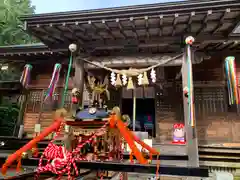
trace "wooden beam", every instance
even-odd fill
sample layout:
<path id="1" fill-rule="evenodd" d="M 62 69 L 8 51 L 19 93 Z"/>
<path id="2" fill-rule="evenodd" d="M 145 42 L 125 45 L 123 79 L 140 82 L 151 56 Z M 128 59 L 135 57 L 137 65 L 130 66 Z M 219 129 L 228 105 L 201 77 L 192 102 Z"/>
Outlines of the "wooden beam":
<path id="1" fill-rule="evenodd" d="M 82 107 L 83 100 L 84 84 L 85 81 L 84 80 L 85 77 L 84 62 L 81 58 L 80 56 L 77 56 L 74 61 L 75 69 L 74 80 L 74 84 L 75 88 L 78 88 L 79 92 L 79 99 L 80 101 L 77 107 L 75 107 L 77 111 L 77 108 Z"/>
<path id="2" fill-rule="evenodd" d="M 222 50 L 226 49 L 229 45 L 233 43 L 234 42 L 228 41 L 230 42 L 226 41 L 223 41 L 225 42 L 222 42 L 220 46 L 215 49 L 218 50 Z"/>
<path id="3" fill-rule="evenodd" d="M 159 36 L 161 36 L 163 35 L 163 15 L 160 15 L 159 18 L 159 34 L 158 32 Z"/>
<path id="4" fill-rule="evenodd" d="M 191 12 L 191 15 L 190 13 L 187 25 L 187 28 L 185 29 L 185 33 L 187 33 L 191 32 L 191 28 L 192 26 L 191 25 L 193 21 L 193 17 L 195 16 L 195 12 Z"/>
<path id="5" fill-rule="evenodd" d="M 214 33 L 218 32 L 219 29 L 223 26 L 224 22 L 224 20 L 227 14 L 231 12 L 230 8 L 227 8 L 226 10 L 222 15 L 219 21 L 217 26 L 216 27 L 213 31 L 212 34 L 216 34 Z"/>
<path id="6" fill-rule="evenodd" d="M 186 141 L 187 145 L 186 146 L 189 160 L 188 161 L 188 165 L 191 167 L 199 167 L 199 165 L 198 144 L 196 128 L 196 122 L 194 122 L 195 127 L 190 125 L 189 120 L 189 114 L 191 113 L 189 107 L 188 97 L 186 97 L 183 91 L 183 95 L 184 115 L 184 121 L 186 133 Z M 182 64 L 182 88 L 188 87 L 189 75 L 190 77 L 190 84 L 192 89 L 189 89 L 189 93 L 191 90 L 192 96 L 193 99 L 194 97 L 193 91 L 192 72 L 192 56 L 191 45 L 186 45 L 184 52 Z M 195 121 L 195 116 L 190 119 Z M 193 111 L 194 109 L 194 100 L 193 102 Z M 195 114 L 195 112 L 192 113 Z"/>
<path id="7" fill-rule="evenodd" d="M 239 41 L 234 41 L 234 43 L 228 47 L 230 50 L 236 49 L 234 48 L 237 47 L 240 43 Z"/>
<path id="8" fill-rule="evenodd" d="M 90 24 L 96 34 L 99 36 L 102 41 L 104 41 L 104 39 L 99 32 L 98 29 L 94 23 L 90 20 L 88 22 L 89 26 Z"/>
<path id="9" fill-rule="evenodd" d="M 149 29 L 148 16 L 145 16 L 145 21 L 146 35 L 147 39 L 149 39 L 150 38 Z"/>
<path id="10" fill-rule="evenodd" d="M 134 22 L 134 18 L 132 17 L 130 17 L 130 21 L 132 29 L 131 27 L 131 29 L 136 39 L 138 39 L 138 35 L 136 31 L 136 26 Z"/>
<path id="11" fill-rule="evenodd" d="M 49 47 L 51 47 L 51 45 L 55 43 L 56 40 L 51 37 L 47 34 L 44 35 L 46 36 L 41 35 L 40 36 L 38 32 L 35 31 L 37 30 L 31 31 L 33 30 L 28 30 L 28 34 L 29 33 L 42 42 L 46 44 L 49 44 Z M 47 35 L 47 39 L 43 37 L 46 37 Z M 41 31 L 40 33 L 42 33 Z"/>
<path id="12" fill-rule="evenodd" d="M 219 42 L 220 43 L 216 43 L 216 45 L 211 47 L 210 50 L 214 50 L 221 46 L 223 43 Z"/>
<path id="13" fill-rule="evenodd" d="M 174 18 L 172 26 L 173 26 L 172 35 L 173 36 L 175 36 L 176 28 L 176 27 L 178 20 L 179 14 L 175 13 L 177 14 L 174 14 Z"/>
<path id="14" fill-rule="evenodd" d="M 121 23 L 119 19 L 117 17 L 116 22 L 118 25 L 118 29 L 119 27 L 120 32 L 125 40 L 126 38 L 127 40 L 127 36 L 124 31 Z"/>
<path id="15" fill-rule="evenodd" d="M 61 43 L 65 43 L 65 40 L 61 38 L 62 36 L 58 33 L 57 29 L 53 28 L 55 29 L 51 28 L 47 29 L 46 27 L 41 27 L 41 31 L 42 31 L 46 34 L 47 34 L 58 42 Z M 52 24 L 50 24 L 49 27 L 52 27 Z"/>
<path id="16" fill-rule="evenodd" d="M 145 35 L 144 37 L 139 37 L 138 41 L 143 40 L 146 42 L 138 45 L 141 46 L 143 45 L 152 47 L 150 46 L 157 45 L 155 46 L 170 44 L 182 44 L 182 36 L 177 36 L 171 37 L 173 36 L 167 36 L 161 37 L 157 36 L 155 37 L 151 36 L 151 39 L 146 39 Z M 205 35 L 201 35 L 196 38 L 196 43 L 194 44 L 206 42 L 207 43 L 214 43 L 226 41 L 233 41 L 240 40 L 240 37 L 233 37 L 215 36 L 214 36 L 206 34 Z M 102 47 L 101 49 L 109 47 L 110 48 L 115 46 L 119 47 L 120 46 L 125 46 L 126 44 L 126 40 L 124 39 L 114 40 L 108 39 L 110 40 L 105 40 L 105 44 L 102 43 L 102 41 L 88 42 L 85 44 L 87 48 L 88 47 Z M 135 42 L 136 42 L 136 39 L 134 38 L 128 38 L 128 41 Z"/>
<path id="17" fill-rule="evenodd" d="M 76 42 L 77 40 L 77 44 L 82 45 L 84 45 L 84 39 L 77 35 L 75 30 L 73 30 L 73 29 L 66 26 L 64 26 L 65 29 L 72 34 L 72 36 L 75 40 Z"/>
<path id="18" fill-rule="evenodd" d="M 203 30 L 204 32 L 205 27 L 206 28 L 208 20 L 210 16 L 211 14 L 212 16 L 212 10 L 208 10 L 208 11 L 203 20 L 202 25 L 198 32 L 197 33 L 197 37 Z"/>
<path id="19" fill-rule="evenodd" d="M 226 34 L 226 35 L 230 36 L 228 35 L 232 35 L 232 33 L 240 24 L 239 20 L 240 18 L 240 14 L 235 18 L 235 22 L 232 23 L 231 26 Z"/>
<path id="20" fill-rule="evenodd" d="M 87 34 L 87 30 L 81 27 L 78 21 L 77 22 L 76 20 L 75 25 L 79 31 L 81 31 L 83 34 L 83 36 L 89 37 L 87 38 L 91 40 L 93 38 Z"/>
<path id="21" fill-rule="evenodd" d="M 105 27 L 108 33 L 111 37 L 112 39 L 116 39 L 116 38 L 113 34 L 111 29 L 109 27 L 105 20 L 102 20 L 102 23 Z"/>

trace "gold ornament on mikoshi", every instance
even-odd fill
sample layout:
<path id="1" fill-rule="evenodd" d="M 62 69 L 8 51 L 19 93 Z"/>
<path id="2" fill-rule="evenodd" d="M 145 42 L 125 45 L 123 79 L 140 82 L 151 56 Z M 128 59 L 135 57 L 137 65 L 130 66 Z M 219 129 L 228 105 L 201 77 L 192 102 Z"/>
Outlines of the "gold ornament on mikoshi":
<path id="1" fill-rule="evenodd" d="M 134 89 L 133 80 L 132 82 L 132 77 L 129 77 L 128 79 L 127 90 Z"/>
<path id="2" fill-rule="evenodd" d="M 122 86 L 122 82 L 120 76 L 120 74 L 117 74 L 116 83 L 115 82 L 116 87 Z"/>
<path id="3" fill-rule="evenodd" d="M 22 156 L 23 160 L 24 159 L 28 157 L 28 153 L 27 152 L 23 152 L 21 156 Z"/>
<path id="4" fill-rule="evenodd" d="M 143 74 L 142 85 L 149 85 L 149 81 L 147 76 L 147 72 L 144 72 Z"/>

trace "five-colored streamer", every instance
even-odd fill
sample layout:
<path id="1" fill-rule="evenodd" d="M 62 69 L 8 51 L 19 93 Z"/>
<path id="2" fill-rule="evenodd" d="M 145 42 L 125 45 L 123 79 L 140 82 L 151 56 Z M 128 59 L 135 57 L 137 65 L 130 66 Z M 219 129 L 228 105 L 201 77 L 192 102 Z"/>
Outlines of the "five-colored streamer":
<path id="1" fill-rule="evenodd" d="M 33 67 L 29 64 L 26 64 L 24 67 L 24 69 L 21 76 L 20 81 L 22 85 L 22 86 L 26 88 L 28 85 L 30 81 L 30 75 L 32 68 Z"/>
<path id="2" fill-rule="evenodd" d="M 193 98 L 193 94 L 192 77 L 192 69 L 191 54 L 190 45 L 187 45 L 187 58 L 188 70 L 188 74 L 187 85 L 189 92 L 188 96 L 188 100 L 189 116 L 189 124 L 193 127 L 195 126 L 194 107 Z"/>
<path id="3" fill-rule="evenodd" d="M 49 97 L 51 97 L 53 94 L 57 85 L 59 79 L 61 67 L 61 64 L 57 64 L 59 63 L 55 64 L 54 69 L 50 83 L 48 89 L 46 93 L 45 100 Z"/>
<path id="4" fill-rule="evenodd" d="M 225 67 L 227 80 L 227 84 L 229 97 L 229 105 L 238 104 L 239 102 L 238 92 L 237 83 L 236 73 L 235 64 L 235 57 L 231 56 L 230 56 L 225 59 Z"/>

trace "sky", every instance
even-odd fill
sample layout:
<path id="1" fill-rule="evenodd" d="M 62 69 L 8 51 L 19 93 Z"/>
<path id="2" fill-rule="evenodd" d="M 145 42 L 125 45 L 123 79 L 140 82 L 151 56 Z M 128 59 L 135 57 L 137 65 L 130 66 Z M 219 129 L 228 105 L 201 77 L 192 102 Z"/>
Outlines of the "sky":
<path id="1" fill-rule="evenodd" d="M 68 11 L 82 10 L 91 9 L 106 8 L 110 7 L 114 7 L 132 5 L 145 4 L 158 3 L 167 2 L 182 1 L 180 0 L 32 0 L 32 3 L 36 8 L 35 14 L 36 12 L 37 14 L 42 13 L 61 12 Z"/>

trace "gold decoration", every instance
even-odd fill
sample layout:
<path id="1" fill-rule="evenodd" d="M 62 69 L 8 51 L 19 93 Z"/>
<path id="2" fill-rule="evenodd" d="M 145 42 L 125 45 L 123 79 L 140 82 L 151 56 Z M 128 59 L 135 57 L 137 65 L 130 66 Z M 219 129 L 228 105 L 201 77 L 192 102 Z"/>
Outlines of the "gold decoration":
<path id="1" fill-rule="evenodd" d="M 116 87 L 122 86 L 122 82 L 120 76 L 120 74 L 117 74 L 116 85 Z"/>
<path id="2" fill-rule="evenodd" d="M 144 72 L 143 74 L 142 85 L 149 85 L 149 81 L 147 76 L 147 72 Z"/>
<path id="3" fill-rule="evenodd" d="M 100 80 L 97 84 L 96 81 L 95 83 L 96 79 L 97 78 L 93 77 L 88 76 L 86 81 L 85 84 L 87 88 L 88 92 L 91 96 L 90 98 L 93 104 L 93 101 L 98 99 L 101 96 L 99 95 L 105 94 L 107 99 L 105 100 L 109 100 L 110 98 L 110 92 L 108 90 L 108 78 L 106 75 L 105 77 L 103 81 L 104 82 L 100 82 Z"/>
<path id="4" fill-rule="evenodd" d="M 113 106 L 112 113 L 115 113 L 118 119 L 122 118 L 121 117 L 121 111 L 119 107 L 117 106 L 115 106 L 114 108 Z"/>
<path id="5" fill-rule="evenodd" d="M 22 156 L 23 159 L 26 159 L 28 157 L 28 153 L 27 152 L 23 152 L 21 156 Z"/>
<path id="6" fill-rule="evenodd" d="M 67 116 L 67 112 L 66 109 L 62 108 L 57 110 L 56 110 L 55 114 L 55 118 L 63 117 L 63 118 Z"/>
<path id="7" fill-rule="evenodd" d="M 129 77 L 127 86 L 127 90 L 134 89 L 133 80 L 132 82 L 132 77 Z"/>

